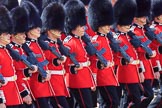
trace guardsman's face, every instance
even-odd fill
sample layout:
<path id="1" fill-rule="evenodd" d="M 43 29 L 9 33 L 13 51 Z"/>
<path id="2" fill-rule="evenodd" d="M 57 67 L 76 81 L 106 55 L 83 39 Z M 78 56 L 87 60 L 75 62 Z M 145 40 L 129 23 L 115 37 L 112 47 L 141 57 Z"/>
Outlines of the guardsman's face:
<path id="1" fill-rule="evenodd" d="M 127 33 L 130 29 L 130 25 L 119 25 L 117 26 L 119 31 L 122 32 Z"/>
<path id="2" fill-rule="evenodd" d="M 104 25 L 106 26 L 99 27 L 99 32 L 105 34 L 109 33 L 110 31 L 110 26 L 108 25 Z"/>
<path id="3" fill-rule="evenodd" d="M 32 38 L 36 39 L 40 37 L 40 34 L 41 30 L 38 26 L 37 28 L 34 28 L 28 32 L 32 35 L 31 36 L 30 38 Z"/>
<path id="4" fill-rule="evenodd" d="M 0 36 L 0 42 L 4 45 L 5 45 L 9 44 L 11 40 L 10 39 L 11 35 L 8 33 L 2 33 Z"/>
<path id="5" fill-rule="evenodd" d="M 25 33 L 17 33 L 17 34 L 13 36 L 15 37 L 13 37 L 15 41 L 19 44 L 21 44 L 25 43 L 26 36 Z"/>
<path id="6" fill-rule="evenodd" d="M 154 21 L 158 21 L 157 22 L 162 24 L 162 15 L 159 16 L 155 18 L 156 20 Z"/>
<path id="7" fill-rule="evenodd" d="M 147 18 L 144 16 L 145 17 L 135 18 L 137 24 L 142 26 L 146 24 L 147 22 Z"/>
<path id="8" fill-rule="evenodd" d="M 53 38 L 60 38 L 61 36 L 61 31 L 57 30 L 49 30 L 49 31 L 52 35 Z"/>
<path id="9" fill-rule="evenodd" d="M 72 31 L 73 34 L 79 36 L 83 36 L 85 31 L 85 26 L 77 26 L 75 30 Z"/>

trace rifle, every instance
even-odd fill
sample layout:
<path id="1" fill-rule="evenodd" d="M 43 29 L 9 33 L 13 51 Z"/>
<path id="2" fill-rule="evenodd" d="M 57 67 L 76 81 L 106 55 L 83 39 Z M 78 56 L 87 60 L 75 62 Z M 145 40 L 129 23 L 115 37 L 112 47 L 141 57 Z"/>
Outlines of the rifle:
<path id="1" fill-rule="evenodd" d="M 150 40 L 157 40 L 162 46 L 162 38 L 161 40 L 162 36 L 162 32 L 156 35 L 154 32 L 153 28 L 152 30 L 148 25 L 145 25 L 144 27 L 146 31 L 145 34 Z"/>
<path id="2" fill-rule="evenodd" d="M 40 82 L 44 81 L 42 79 L 48 78 L 47 77 L 47 72 L 42 68 L 49 63 L 48 62 L 47 60 L 42 61 L 44 62 L 39 62 L 36 57 L 32 50 L 28 47 L 26 43 L 22 45 L 23 50 L 25 51 L 28 56 L 28 58 L 27 58 L 29 62 L 33 64 L 38 66 L 38 71 L 41 76 L 40 75 L 42 81 Z"/>
<path id="3" fill-rule="evenodd" d="M 34 70 L 34 68 L 30 62 L 28 61 L 26 56 L 24 55 L 20 55 L 18 52 L 11 48 L 9 44 L 7 45 L 6 46 L 6 47 L 8 50 L 12 58 L 17 61 L 22 61 L 30 70 Z"/>
<path id="4" fill-rule="evenodd" d="M 64 59 L 61 54 L 57 52 L 55 47 L 52 46 L 52 47 L 47 44 L 44 40 L 40 39 L 39 38 L 38 42 L 40 46 L 43 50 L 50 50 L 54 55 L 58 57 L 59 60 L 63 61 Z"/>
<path id="5" fill-rule="evenodd" d="M 136 48 L 140 46 L 141 47 L 145 50 L 148 55 L 151 56 L 153 55 L 152 49 L 151 49 L 147 46 L 152 42 L 150 40 L 144 41 L 146 42 L 141 42 L 140 38 L 142 37 L 140 37 L 138 38 L 131 30 L 130 32 L 129 30 L 128 35 L 133 39 L 130 41 L 132 45 Z"/>
<path id="6" fill-rule="evenodd" d="M 111 49 L 114 50 L 121 53 L 121 54 L 126 61 L 130 62 L 131 57 L 126 53 L 126 50 L 129 48 L 127 47 L 129 46 L 125 45 L 122 47 L 120 47 L 119 43 L 113 36 L 112 32 L 109 32 L 107 35 L 107 37 L 110 41 L 110 43 L 111 41 L 110 46 L 117 46 L 115 47 L 119 49 L 117 50 L 113 48 Z"/>
<path id="7" fill-rule="evenodd" d="M 107 52 L 106 51 L 103 47 L 100 51 L 97 50 L 91 42 L 90 38 L 89 38 L 88 34 L 85 33 L 84 36 L 81 37 L 85 44 L 86 44 L 86 48 L 85 48 L 88 54 L 93 55 L 95 54 L 101 63 L 106 67 L 107 67 L 108 63 L 107 65 L 108 61 L 104 58 L 103 53 Z"/>
<path id="8" fill-rule="evenodd" d="M 70 53 L 70 50 L 66 47 L 65 47 L 62 42 L 58 37 L 57 42 L 58 46 L 59 44 L 59 49 L 62 55 L 64 55 L 70 58 L 73 63 L 74 63 L 75 67 L 79 68 L 80 66 L 79 62 L 75 59 L 75 54 L 74 53 Z"/>

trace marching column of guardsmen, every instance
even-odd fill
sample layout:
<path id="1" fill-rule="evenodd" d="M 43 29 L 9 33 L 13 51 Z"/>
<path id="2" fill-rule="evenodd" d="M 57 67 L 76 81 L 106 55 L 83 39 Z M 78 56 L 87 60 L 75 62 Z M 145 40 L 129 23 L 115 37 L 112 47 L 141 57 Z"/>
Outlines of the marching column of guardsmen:
<path id="1" fill-rule="evenodd" d="M 153 97 L 152 83 L 154 78 L 159 79 L 160 75 L 159 74 L 158 62 L 156 62 L 156 50 L 152 49 L 149 51 L 148 51 L 143 48 L 141 48 L 137 46 L 136 48 L 138 55 L 139 58 L 144 67 L 143 69 L 144 79 L 142 83 L 143 87 L 143 91 L 145 100 L 148 100 L 145 103 L 145 105 L 147 105 L 150 103 Z M 137 4 L 137 11 L 136 16 L 135 16 L 133 25 L 131 27 L 131 31 L 139 38 L 143 45 L 145 44 L 146 45 L 151 48 L 151 44 L 152 44 L 150 40 L 149 35 L 147 32 L 148 32 L 145 27 L 147 25 L 146 23 L 146 19 L 148 15 L 149 17 L 151 5 L 151 1 L 149 0 L 142 1 L 138 0 L 136 0 Z M 140 5 L 143 4 L 144 8 Z M 146 43 L 149 42 L 150 41 L 150 43 Z M 139 37 L 142 36 L 141 38 Z M 148 106 L 144 106 L 146 107 Z"/>
<path id="2" fill-rule="evenodd" d="M 162 50 L 161 46 L 162 42 L 162 26 L 162 0 L 158 0 L 154 1 L 150 0 L 114 0 L 87 0 L 22 0 L 18 2 L 17 0 L 4 0 L 0 2 L 0 108 L 78 108 L 93 108 L 98 103 L 98 108 L 153 108 L 155 107 L 160 108 L 161 103 L 161 99 L 160 97 L 156 103 L 152 85 L 154 78 L 161 82 L 160 77 L 162 61 Z M 97 97 L 93 96 L 94 90 L 97 94 Z M 151 16 L 150 22 L 146 19 Z"/>

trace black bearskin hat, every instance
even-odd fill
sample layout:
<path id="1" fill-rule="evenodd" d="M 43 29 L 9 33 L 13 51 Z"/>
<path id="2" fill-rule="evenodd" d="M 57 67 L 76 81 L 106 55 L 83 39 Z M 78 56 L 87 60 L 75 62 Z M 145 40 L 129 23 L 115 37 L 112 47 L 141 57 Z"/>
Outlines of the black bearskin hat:
<path id="1" fill-rule="evenodd" d="M 85 6 L 89 4 L 91 0 L 81 0 L 84 4 Z"/>
<path id="2" fill-rule="evenodd" d="M 47 5 L 53 2 L 56 2 L 56 0 L 43 0 L 42 3 L 42 9 L 43 9 L 47 6 L 49 6 Z"/>
<path id="3" fill-rule="evenodd" d="M 13 31 L 13 23 L 9 12 L 7 8 L 1 5 L 0 8 L 0 34 L 3 33 L 12 33 Z"/>
<path id="4" fill-rule="evenodd" d="M 119 0 L 115 3 L 114 7 L 114 11 L 115 21 L 118 25 L 128 25 L 132 24 L 133 18 L 134 18 L 136 14 L 137 6 L 135 0 Z"/>
<path id="5" fill-rule="evenodd" d="M 21 0 L 21 2 L 28 1 L 33 3 L 39 11 L 40 16 L 42 12 L 42 2 L 45 0 Z"/>
<path id="6" fill-rule="evenodd" d="M 29 23 L 27 11 L 22 7 L 19 6 L 11 10 L 11 15 L 13 20 L 14 28 L 14 34 L 19 33 L 27 32 L 28 30 L 28 23 Z"/>
<path id="7" fill-rule="evenodd" d="M 18 0 L 3 0 L 2 4 L 6 6 L 6 7 L 9 11 L 18 6 L 19 6 Z"/>
<path id="8" fill-rule="evenodd" d="M 80 25 L 81 26 L 87 25 L 86 24 L 86 13 L 84 5 L 80 0 L 70 0 L 68 1 L 67 1 L 65 5 L 66 15 L 66 22 L 65 24 L 66 28 L 66 32 L 69 33 L 73 30 L 77 28 L 76 27 Z"/>
<path id="9" fill-rule="evenodd" d="M 153 17 L 156 17 L 162 15 L 162 0 L 154 0 L 153 2 L 153 6 L 152 11 Z"/>
<path id="10" fill-rule="evenodd" d="M 42 13 L 41 20 L 42 18 L 42 26 L 43 24 L 42 30 L 43 32 L 47 30 L 54 29 L 62 31 L 64 30 L 65 15 L 65 11 L 62 5 L 62 4 L 55 2 L 50 3 L 47 7 L 46 6 Z"/>
<path id="11" fill-rule="evenodd" d="M 113 10 L 112 5 L 110 1 L 111 0 L 91 0 L 90 5 L 89 3 L 88 16 L 88 22 L 93 30 L 94 31 L 98 31 L 98 28 L 102 26 L 108 25 L 112 25 L 114 20 Z"/>
<path id="12" fill-rule="evenodd" d="M 68 0 L 58 0 L 58 2 L 64 5 Z"/>
<path id="13" fill-rule="evenodd" d="M 137 6 L 137 12 L 136 17 L 140 17 L 149 16 L 150 14 L 151 4 L 151 0 L 136 0 Z"/>
<path id="14" fill-rule="evenodd" d="M 24 7 L 26 9 L 28 16 L 29 19 L 28 30 L 30 30 L 34 28 L 39 27 L 41 28 L 42 27 L 42 23 L 39 13 L 39 11 L 34 4 L 28 1 L 24 1 L 23 3 L 22 1 L 22 5 L 21 3 L 22 7 Z"/>

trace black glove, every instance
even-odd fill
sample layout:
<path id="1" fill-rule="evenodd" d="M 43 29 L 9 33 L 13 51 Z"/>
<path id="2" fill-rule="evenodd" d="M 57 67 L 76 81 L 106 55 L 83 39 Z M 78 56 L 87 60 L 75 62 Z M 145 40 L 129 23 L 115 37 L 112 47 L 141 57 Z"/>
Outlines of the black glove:
<path id="1" fill-rule="evenodd" d="M 100 69 L 104 69 L 104 65 L 101 63 L 102 62 L 98 60 L 97 63 L 97 68 Z"/>
<path id="2" fill-rule="evenodd" d="M 127 65 L 128 63 L 123 57 L 121 60 L 121 64 L 123 65 Z"/>
<path id="3" fill-rule="evenodd" d="M 74 65 L 75 66 L 70 66 L 70 72 L 73 74 L 77 74 L 77 71 L 75 70 L 76 66 Z"/>
<path id="4" fill-rule="evenodd" d="M 150 59 L 150 56 L 147 52 L 145 55 L 146 59 Z"/>
<path id="5" fill-rule="evenodd" d="M 60 65 L 57 60 L 60 58 L 55 58 L 54 60 L 53 58 L 53 63 L 55 66 L 59 66 Z"/>
<path id="6" fill-rule="evenodd" d="M 39 74 L 38 77 L 38 82 L 42 82 L 41 83 L 45 82 L 42 76 Z"/>
<path id="7" fill-rule="evenodd" d="M 24 69 L 24 73 L 25 77 L 31 77 L 32 75 L 33 74 L 29 73 L 29 68 L 25 68 L 27 69 Z"/>

